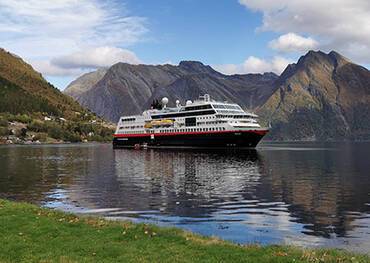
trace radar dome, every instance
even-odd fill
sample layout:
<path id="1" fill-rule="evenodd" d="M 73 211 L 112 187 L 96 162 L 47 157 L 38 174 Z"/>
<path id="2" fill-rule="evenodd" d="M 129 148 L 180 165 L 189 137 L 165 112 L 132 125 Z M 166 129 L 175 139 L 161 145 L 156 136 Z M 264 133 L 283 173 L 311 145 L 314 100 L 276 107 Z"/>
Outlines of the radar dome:
<path id="1" fill-rule="evenodd" d="M 169 101 L 167 97 L 163 97 L 165 98 L 162 98 L 162 103 L 164 106 L 167 105 Z"/>
<path id="2" fill-rule="evenodd" d="M 186 105 L 191 105 L 192 103 L 192 101 L 191 100 L 187 100 L 186 103 Z"/>

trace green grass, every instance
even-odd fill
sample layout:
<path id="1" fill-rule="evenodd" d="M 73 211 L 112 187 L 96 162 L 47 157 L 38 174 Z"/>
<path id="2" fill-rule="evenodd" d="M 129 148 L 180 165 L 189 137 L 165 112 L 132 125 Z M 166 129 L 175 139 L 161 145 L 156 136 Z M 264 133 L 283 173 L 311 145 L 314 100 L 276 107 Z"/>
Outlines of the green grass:
<path id="1" fill-rule="evenodd" d="M 126 222 L 109 221 L 99 218 L 81 217 L 52 210 L 40 208 L 36 206 L 24 203 L 16 203 L 0 199 L 0 262 L 370 262 L 370 258 L 363 255 L 356 255 L 337 250 L 307 250 L 286 246 L 262 246 L 256 245 L 240 246 L 214 238 L 203 237 L 174 228 L 161 228 L 153 225 L 137 224 Z"/>

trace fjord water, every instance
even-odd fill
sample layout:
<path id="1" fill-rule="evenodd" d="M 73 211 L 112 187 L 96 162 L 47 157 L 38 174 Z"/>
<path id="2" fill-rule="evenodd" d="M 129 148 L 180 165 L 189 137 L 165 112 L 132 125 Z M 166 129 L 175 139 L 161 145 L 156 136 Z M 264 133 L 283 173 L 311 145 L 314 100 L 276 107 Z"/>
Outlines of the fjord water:
<path id="1" fill-rule="evenodd" d="M 47 145 L 41 146 L 0 146 L 0 198 L 30 202 L 44 206 L 79 213 L 87 213 L 115 219 L 126 219 L 182 228 L 206 235 L 210 235 L 240 243 L 289 244 L 313 247 L 317 246 L 338 247 L 366 253 L 370 253 L 370 143 L 263 143 L 255 150 L 227 151 L 193 150 L 162 150 L 158 149 L 136 150 L 113 150 L 110 144 Z"/>

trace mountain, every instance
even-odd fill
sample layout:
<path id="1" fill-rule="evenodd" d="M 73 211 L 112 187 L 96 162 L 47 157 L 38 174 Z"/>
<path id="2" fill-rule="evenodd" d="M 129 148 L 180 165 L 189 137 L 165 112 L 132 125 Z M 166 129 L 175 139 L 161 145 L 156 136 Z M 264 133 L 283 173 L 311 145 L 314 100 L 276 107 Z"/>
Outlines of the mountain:
<path id="1" fill-rule="evenodd" d="M 174 103 L 176 99 L 180 99 L 184 104 L 185 99 L 196 99 L 201 94 L 209 93 L 212 98 L 224 101 L 225 100 L 237 102 L 247 108 L 254 108 L 263 104 L 271 95 L 274 91 L 274 83 L 279 77 L 273 73 L 237 75 L 230 76 L 224 75 L 216 71 L 211 67 L 196 61 L 181 61 L 178 66 L 170 65 L 132 65 L 124 63 L 118 63 L 109 68 L 103 78 L 94 85 L 84 87 L 84 92 L 78 95 L 71 94 L 69 89 L 66 90 L 66 94 L 70 94 L 84 106 L 101 116 L 112 121 L 117 121 L 120 116 L 131 114 L 139 114 L 149 106 L 153 100 L 165 96 L 169 97 L 170 101 L 170 105 Z"/>
<path id="2" fill-rule="evenodd" d="M 328 54 L 321 52 L 309 51 L 306 55 L 301 57 L 296 64 L 289 65 L 276 82 L 276 90 L 263 106 L 259 107 L 256 111 L 267 121 L 271 122 L 272 128 L 269 139 L 284 140 L 332 140 L 355 139 L 370 139 L 370 72 L 365 68 L 355 64 L 336 52 L 332 51 Z"/>
<path id="3" fill-rule="evenodd" d="M 87 91 L 88 88 L 93 86 L 103 78 L 107 71 L 107 69 L 103 68 L 102 68 L 95 71 L 88 73 L 85 74 L 79 77 L 68 85 L 64 92 L 65 94 L 75 98 L 82 94 L 83 92 Z"/>
<path id="4" fill-rule="evenodd" d="M 16 109 L 13 114 L 38 111 L 44 111 L 50 114 L 66 117 L 71 117 L 75 115 L 75 112 L 86 112 L 76 101 L 65 95 L 45 80 L 40 73 L 36 72 L 32 67 L 32 66 L 23 61 L 20 57 L 0 48 L 0 87 L 2 103 L 4 108 L 4 103 L 11 106 Z"/>
<path id="5" fill-rule="evenodd" d="M 42 75 L 33 69 L 32 66 L 23 61 L 20 57 L 0 48 L 0 144 L 5 143 L 19 143 L 76 141 L 87 140 L 93 141 L 100 140 L 110 140 L 113 131 L 109 125 L 89 111 L 83 107 L 69 96 L 65 95 L 45 80 Z"/>
<path id="6" fill-rule="evenodd" d="M 225 100 L 235 102 L 247 109 L 253 110 L 259 114 L 264 125 L 271 125 L 271 131 L 266 139 L 279 140 L 321 140 L 370 139 L 370 72 L 365 68 L 355 64 L 338 53 L 333 51 L 327 54 L 320 51 L 309 51 L 295 63 L 289 65 L 280 76 L 270 73 L 237 75 L 227 76 L 216 71 L 211 67 L 195 61 L 183 61 L 178 65 L 133 65 L 122 63 L 116 64 L 109 68 L 104 76 L 93 85 L 87 85 L 83 87 L 85 91 L 76 96 L 72 94 L 80 103 L 99 115 L 115 122 L 121 115 L 139 114 L 150 105 L 153 100 L 168 96 L 171 106 L 178 98 L 183 104 L 185 99 L 195 99 L 201 94 L 209 93 L 213 99 L 224 101 Z"/>

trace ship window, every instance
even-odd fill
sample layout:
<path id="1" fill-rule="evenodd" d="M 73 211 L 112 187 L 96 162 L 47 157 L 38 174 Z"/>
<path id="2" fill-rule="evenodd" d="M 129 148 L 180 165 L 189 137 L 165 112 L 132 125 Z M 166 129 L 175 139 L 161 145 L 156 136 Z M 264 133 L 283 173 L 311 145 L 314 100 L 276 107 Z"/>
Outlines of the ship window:
<path id="1" fill-rule="evenodd" d="M 198 116 L 202 115 L 215 114 L 215 112 L 212 108 L 212 110 L 205 110 L 194 112 L 187 112 L 175 113 L 159 115 L 152 115 L 152 119 L 170 118 L 182 117 L 191 116 Z"/>
<path id="2" fill-rule="evenodd" d="M 186 106 L 185 111 L 189 111 L 198 110 L 208 109 L 212 108 L 210 104 L 205 104 L 207 105 L 193 106 L 187 107 Z"/>
<path id="3" fill-rule="evenodd" d="M 225 106 L 220 104 L 214 104 L 213 107 L 216 108 L 225 108 Z"/>
<path id="4" fill-rule="evenodd" d="M 126 119 L 122 118 L 121 121 L 122 122 L 126 122 L 135 121 L 135 118 L 124 118 Z"/>
<path id="5" fill-rule="evenodd" d="M 196 119 L 195 117 L 193 118 L 186 118 L 185 121 L 185 126 L 196 126 Z"/>

